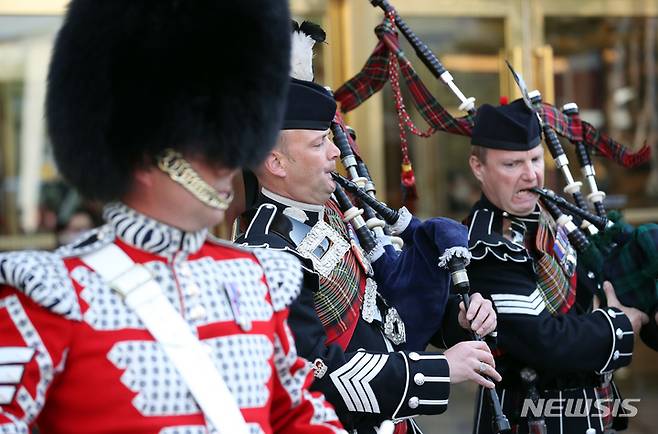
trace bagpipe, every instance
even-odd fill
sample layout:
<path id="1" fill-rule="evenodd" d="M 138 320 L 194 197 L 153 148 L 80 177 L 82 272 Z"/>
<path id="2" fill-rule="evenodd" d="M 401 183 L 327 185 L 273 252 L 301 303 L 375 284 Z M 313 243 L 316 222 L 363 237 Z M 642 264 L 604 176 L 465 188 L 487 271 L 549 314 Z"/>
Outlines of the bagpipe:
<path id="1" fill-rule="evenodd" d="M 582 142 L 576 141 L 575 145 L 581 170 L 587 179 L 591 191 L 587 198 L 597 213 L 592 214 L 580 190 L 582 183 L 575 180 L 569 168 L 569 161 L 553 129 L 544 122 L 541 113 L 546 105 L 542 103 L 540 93 L 536 91 L 528 92 L 525 82 L 508 64 L 528 108 L 538 115 L 545 143 L 563 177 L 566 184 L 563 191 L 572 196 L 574 203 L 569 202 L 552 191 L 538 188 L 533 189 L 549 212 L 567 231 L 569 239 L 579 253 L 580 262 L 594 279 L 596 283 L 593 293 L 605 300 L 602 284 L 606 279 L 611 282 L 621 303 L 638 309 L 650 316 L 650 323 L 643 327 L 640 336 L 647 345 L 658 352 L 658 325 L 654 317 L 658 309 L 658 224 L 650 223 L 635 227 L 623 221 L 620 213 L 616 212 L 606 215 L 603 199 L 606 194 L 599 190 L 594 177 L 594 171 L 588 150 Z M 563 113 L 576 123 L 581 122 L 575 102 L 563 106 Z M 581 222 L 577 226 L 572 220 Z"/>
<path id="2" fill-rule="evenodd" d="M 375 197 L 376 189 L 365 163 L 359 154 L 355 133 L 345 126 L 341 116 L 337 113 L 332 126 L 333 140 L 340 151 L 340 158 L 347 174 L 347 179 L 337 173 L 332 174 L 336 184 L 334 195 L 346 222 L 351 224 L 361 245 L 372 264 L 379 291 L 398 311 L 407 325 L 407 349 L 422 350 L 440 327 L 449 292 L 449 274 L 446 267 L 449 259 L 455 256 L 469 258 L 466 229 L 460 224 L 447 218 L 430 219 L 423 222 L 416 218 L 405 208 L 395 211 Z"/>
<path id="3" fill-rule="evenodd" d="M 651 321 L 641 329 L 640 335 L 644 342 L 658 352 L 658 329 L 654 317 L 658 304 L 658 284 L 656 280 L 658 275 L 658 225 L 653 223 L 645 224 L 635 227 L 623 221 L 619 212 L 611 211 L 607 215 L 601 216 L 578 207 L 550 190 L 536 188 L 532 190 L 540 196 L 543 205 L 558 223 L 564 227 L 571 243 L 578 252 L 579 263 L 596 282 L 594 293 L 603 299 L 602 282 L 606 280 L 611 282 L 618 298 L 622 304 L 636 308 L 648 314 Z M 590 226 L 599 230 L 593 235 L 583 232 L 581 221 L 587 221 Z"/>
<path id="4" fill-rule="evenodd" d="M 411 350 L 424 350 L 430 340 L 441 327 L 450 290 L 450 276 L 448 265 L 451 258 L 458 257 L 470 260 L 466 227 L 453 220 L 439 217 L 421 221 L 415 217 L 404 207 L 399 210 L 392 209 L 375 197 L 375 185 L 359 153 L 355 133 L 351 134 L 338 113 L 332 124 L 333 140 L 340 151 L 340 158 L 347 174 L 346 178 L 334 172 L 333 177 L 336 182 L 334 196 L 344 216 L 343 221 L 351 224 L 362 248 L 371 262 L 378 290 L 390 304 L 396 308 L 405 323 L 407 336 L 406 347 Z"/>
<path id="5" fill-rule="evenodd" d="M 455 83 L 453 77 L 427 45 L 423 43 L 398 14 L 394 7 L 386 0 L 369 0 L 374 6 L 379 7 L 386 13 L 382 23 L 375 28 L 375 33 L 379 41 L 374 50 L 360 71 L 335 91 L 335 97 L 343 114 L 352 111 L 389 82 L 393 91 L 398 119 L 402 157 L 401 179 L 404 200 L 412 199 L 415 189 L 415 178 L 408 150 L 407 133 L 427 138 L 438 131 L 470 137 L 473 128 L 475 111 L 474 98 L 465 96 Z M 585 121 L 575 120 L 550 104 L 543 103 L 540 113 L 543 122 L 559 135 L 574 143 L 580 142 L 589 150 L 616 162 L 624 167 L 634 167 L 649 161 L 651 148 L 645 144 L 635 153 Z M 400 45 L 398 31 L 405 37 L 423 64 L 454 93 L 460 104 L 459 108 L 467 114 L 461 117 L 452 116 L 436 99 L 421 80 Z M 423 132 L 412 122 L 402 98 L 401 87 L 402 82 L 408 88 L 414 107 L 430 127 Z"/>
<path id="6" fill-rule="evenodd" d="M 431 338 L 441 326 L 450 280 L 455 292 L 460 295 L 467 311 L 469 307 L 470 287 L 466 267 L 470 258 L 466 228 L 453 220 L 442 218 L 433 218 L 423 222 L 412 216 L 404 207 L 400 211 L 392 209 L 375 198 L 375 187 L 366 165 L 360 157 L 356 143 L 356 134 L 346 126 L 338 112 L 331 126 L 334 142 L 340 151 L 340 158 L 350 180 L 336 173 L 332 174 L 336 184 L 335 197 L 344 215 L 344 220 L 352 224 L 362 246 L 371 259 L 379 291 L 398 311 L 405 323 L 408 349 L 424 350 Z M 495 389 L 486 389 L 493 416 L 492 424 L 496 433 L 509 432 L 510 426 Z M 397 238 L 398 234 L 401 242 L 396 249 L 389 245 L 382 245 L 377 241 L 390 237 Z M 355 206 L 346 192 L 350 193 L 360 207 Z M 475 340 L 484 340 L 472 332 L 470 337 Z"/>
<path id="7" fill-rule="evenodd" d="M 466 312 L 470 302 L 470 286 L 466 269 L 470 256 L 466 247 L 465 231 L 463 227 L 447 219 L 431 219 L 422 223 L 416 219 L 405 227 L 404 232 L 410 230 L 415 235 L 403 237 L 411 239 L 411 245 L 401 252 L 391 252 L 385 253 L 373 262 L 373 266 L 383 271 L 388 276 L 376 278 L 384 296 L 393 297 L 391 301 L 405 321 L 409 337 L 408 346 L 412 349 L 424 349 L 431 335 L 440 324 L 435 321 L 438 317 L 431 310 L 445 303 L 435 299 L 437 294 L 444 292 L 436 289 L 444 284 L 433 276 L 442 273 L 441 266 L 448 269 L 454 291 L 461 296 Z M 374 198 L 355 183 L 334 172 L 333 177 L 337 181 L 337 201 L 350 212 L 355 206 L 338 197 L 345 195 L 345 189 L 353 194 L 365 206 L 370 207 L 372 212 L 382 217 L 389 226 L 394 226 L 400 222 L 400 213 Z M 508 432 L 510 427 L 495 389 L 485 389 L 492 408 L 493 426 L 496 433 Z M 443 251 L 437 262 L 428 262 L 440 251 Z M 391 279 L 391 276 L 402 276 L 408 283 L 400 285 L 400 277 Z M 472 339 L 479 340 L 483 338 L 471 332 Z M 425 274 L 418 264 L 424 264 L 427 272 Z M 416 318 L 415 322 L 409 323 L 409 318 Z M 397 294 L 391 294 L 391 289 L 395 290 Z M 434 236 L 427 236 L 428 232 Z"/>
<path id="8" fill-rule="evenodd" d="M 528 106 L 538 116 L 546 145 L 565 181 L 564 192 L 572 197 L 573 203 L 566 201 L 556 204 L 555 195 L 540 195 L 545 208 L 562 210 L 568 214 L 561 222 L 568 218 L 583 235 L 573 242 L 580 254 L 581 263 L 592 272 L 599 286 L 603 280 L 611 280 L 620 301 L 625 305 L 635 307 L 650 315 L 651 320 L 641 334 L 646 344 L 658 351 L 658 326 L 653 318 L 658 308 L 658 225 L 651 223 L 635 227 L 623 221 L 620 213 L 615 211 L 607 213 L 604 206 L 605 193 L 598 189 L 591 155 L 603 156 L 625 168 L 632 168 L 648 162 L 651 148 L 646 143 L 635 152 L 580 118 L 577 105 L 573 103 L 567 104 L 560 109 L 543 101 L 539 92 L 528 92 L 521 77 L 509 66 Z M 428 137 L 438 131 L 465 136 L 471 136 L 476 110 L 473 97 L 468 97 L 456 86 L 453 77 L 427 45 L 422 42 L 387 0 L 369 0 L 373 6 L 381 8 L 384 12 L 384 20 L 374 29 L 379 42 L 360 71 L 336 90 L 335 97 L 343 114 L 353 110 L 389 82 L 393 91 L 399 126 L 402 155 L 401 182 L 404 202 L 416 197 L 415 180 L 406 137 L 408 132 L 421 137 Z M 453 116 L 436 99 L 421 80 L 401 47 L 398 32 L 409 42 L 418 57 L 434 76 L 448 86 L 460 102 L 459 109 L 466 113 L 460 117 Z M 576 180 L 571 171 L 567 156 L 560 142 L 560 137 L 574 145 L 579 165 L 590 191 L 586 198 L 581 191 L 583 183 Z M 408 89 L 414 106 L 430 127 L 422 132 L 411 120 L 402 97 L 401 86 L 403 82 Z M 589 212 L 590 206 L 595 210 L 594 214 Z M 597 295 L 604 297 L 600 288 Z"/>

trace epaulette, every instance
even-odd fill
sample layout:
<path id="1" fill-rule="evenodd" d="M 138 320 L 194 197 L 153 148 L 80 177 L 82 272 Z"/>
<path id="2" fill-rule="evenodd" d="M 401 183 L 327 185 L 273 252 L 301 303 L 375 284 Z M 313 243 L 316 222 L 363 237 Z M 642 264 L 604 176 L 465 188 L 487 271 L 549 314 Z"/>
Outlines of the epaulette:
<path id="1" fill-rule="evenodd" d="M 251 250 L 263 267 L 266 279 L 269 289 L 274 310 L 281 311 L 291 304 L 296 299 L 300 292 L 303 275 L 299 260 L 291 254 L 276 250 L 255 248 Z"/>
<path id="2" fill-rule="evenodd" d="M 263 247 L 278 249 L 282 249 L 286 247 L 296 248 L 297 244 L 291 235 L 295 228 L 295 223 L 307 228 L 306 233 L 310 230 L 310 227 L 298 222 L 279 212 L 276 206 L 268 203 L 263 203 L 257 209 L 249 211 L 243 215 L 244 219 L 248 222 L 245 232 L 238 237 L 237 242 L 245 243 L 251 246 L 259 246 L 263 243 Z"/>
<path id="3" fill-rule="evenodd" d="M 79 257 L 98 250 L 114 241 L 116 235 L 112 226 L 106 224 L 97 228 L 85 232 L 72 243 L 60 247 L 54 252 L 60 257 L 65 259 L 68 258 Z"/>
<path id="4" fill-rule="evenodd" d="M 0 285 L 7 285 L 14 288 L 41 306 L 50 311 L 72 320 L 82 320 L 81 311 L 77 295 L 66 267 L 61 256 L 55 253 L 39 251 L 19 251 L 0 254 Z"/>
<path id="5" fill-rule="evenodd" d="M 526 262 L 531 259 L 525 247 L 506 238 L 499 231 L 501 224 L 498 220 L 503 217 L 497 217 L 494 212 L 485 208 L 482 208 L 475 211 L 469 223 L 468 235 L 469 241 L 469 250 L 472 256 L 471 260 L 481 260 L 491 255 L 502 261 Z"/>
<path id="6" fill-rule="evenodd" d="M 248 222 L 248 225 L 243 233 L 238 236 L 236 243 L 251 247 L 259 247 L 285 251 L 294 254 L 301 259 L 296 250 L 299 244 L 310 231 L 312 227 L 298 221 L 278 211 L 277 206 L 267 203 L 260 205 L 257 209 L 253 209 L 243 214 L 242 218 Z"/>

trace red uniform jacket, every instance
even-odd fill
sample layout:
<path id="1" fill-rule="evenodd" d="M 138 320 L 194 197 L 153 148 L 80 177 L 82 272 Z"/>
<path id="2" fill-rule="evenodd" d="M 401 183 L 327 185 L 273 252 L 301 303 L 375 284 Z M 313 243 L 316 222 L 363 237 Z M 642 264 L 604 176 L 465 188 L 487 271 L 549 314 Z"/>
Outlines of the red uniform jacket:
<path id="1" fill-rule="evenodd" d="M 143 264 L 153 273 L 162 290 L 208 350 L 237 403 L 252 433 L 326 433 L 343 432 L 333 410 L 320 395 L 307 391 L 312 375 L 309 363 L 298 357 L 287 323 L 288 306 L 298 294 L 302 275 L 297 260 L 286 253 L 244 250 L 208 238 L 206 230 L 189 234 L 152 220 L 124 206 L 115 204 L 106 208 L 108 224 L 86 235 L 82 240 L 55 252 L 16 252 L 0 255 L 0 432 L 27 432 L 27 427 L 38 425 L 42 434 L 61 433 L 201 434 L 214 432 L 173 365 L 139 319 L 92 269 L 83 264 L 79 257 L 114 242 L 136 262 Z"/>

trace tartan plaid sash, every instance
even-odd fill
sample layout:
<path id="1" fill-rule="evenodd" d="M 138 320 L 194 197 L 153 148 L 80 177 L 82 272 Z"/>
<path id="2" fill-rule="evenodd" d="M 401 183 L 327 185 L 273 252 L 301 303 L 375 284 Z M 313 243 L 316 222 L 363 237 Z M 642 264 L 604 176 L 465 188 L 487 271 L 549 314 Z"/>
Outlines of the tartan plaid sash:
<path id="1" fill-rule="evenodd" d="M 360 314 L 360 307 L 363 301 L 363 291 L 365 283 L 365 276 L 352 249 L 349 249 L 327 278 L 320 275 L 319 290 L 314 293 L 314 303 L 317 314 L 327 333 L 328 343 L 339 341 L 340 345 L 349 343 L 349 339 L 342 339 L 347 332 L 350 338 Z M 346 225 L 342 220 L 340 212 L 331 200 L 325 206 L 325 221 L 343 237 L 346 241 L 350 242 L 350 237 Z"/>
<path id="2" fill-rule="evenodd" d="M 455 118 L 434 98 L 420 79 L 401 49 L 394 23 L 387 17 L 375 30 L 379 42 L 361 70 L 338 89 L 334 95 L 344 113 L 353 110 L 375 93 L 379 91 L 389 79 L 389 64 L 393 57 L 397 57 L 405 82 L 410 91 L 414 105 L 425 120 L 433 129 L 459 135 L 470 136 L 473 128 L 474 120 L 471 115 Z M 634 167 L 649 161 L 651 149 L 646 143 L 636 152 L 632 152 L 625 146 L 599 131 L 587 122 L 576 119 L 571 119 L 554 106 L 544 103 L 540 112 L 544 122 L 552 128 L 560 135 L 572 141 L 581 141 L 591 149 L 624 167 Z"/>
<path id="3" fill-rule="evenodd" d="M 537 276 L 537 286 L 541 292 L 550 315 L 556 316 L 568 312 L 574 304 L 576 297 L 576 274 L 568 276 L 561 265 L 557 252 L 560 248 L 557 243 L 567 243 L 564 247 L 569 248 L 568 240 L 557 240 L 555 221 L 551 217 L 545 210 L 539 207 L 539 215 L 531 220 L 527 219 L 512 219 L 512 229 L 524 234 L 529 251 L 532 253 L 533 267 Z"/>
<path id="4" fill-rule="evenodd" d="M 555 255 L 555 245 L 556 241 L 555 224 L 552 218 L 542 209 L 539 218 L 534 247 L 534 259 L 533 263 L 537 277 L 537 284 L 544 297 L 545 304 L 550 314 L 554 316 L 568 312 L 575 301 L 576 285 L 576 275 L 567 276 Z"/>

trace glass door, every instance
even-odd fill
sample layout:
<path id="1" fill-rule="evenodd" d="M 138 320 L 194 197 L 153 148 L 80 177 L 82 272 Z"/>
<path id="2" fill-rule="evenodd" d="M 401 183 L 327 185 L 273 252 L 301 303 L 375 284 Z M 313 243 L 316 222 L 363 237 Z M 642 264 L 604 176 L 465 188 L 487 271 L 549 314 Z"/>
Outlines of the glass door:
<path id="1" fill-rule="evenodd" d="M 624 169 L 609 161 L 599 158 L 595 160 L 600 187 L 608 193 L 607 200 L 610 208 L 630 208 L 631 219 L 637 221 L 658 220 L 658 161 L 656 157 L 658 138 L 658 72 L 656 66 L 658 59 L 658 19 L 654 16 L 607 16 L 602 14 L 589 16 L 546 16 L 545 25 L 546 42 L 554 48 L 555 101 L 559 104 L 574 101 L 580 106 L 582 118 L 632 149 L 637 149 L 645 143 L 652 145 L 653 160 L 650 165 L 632 169 Z"/>

